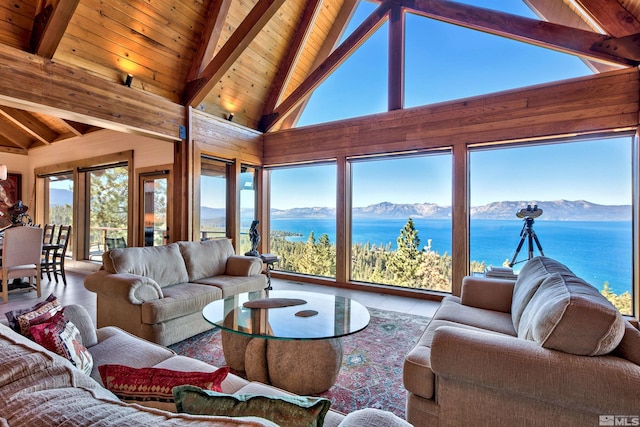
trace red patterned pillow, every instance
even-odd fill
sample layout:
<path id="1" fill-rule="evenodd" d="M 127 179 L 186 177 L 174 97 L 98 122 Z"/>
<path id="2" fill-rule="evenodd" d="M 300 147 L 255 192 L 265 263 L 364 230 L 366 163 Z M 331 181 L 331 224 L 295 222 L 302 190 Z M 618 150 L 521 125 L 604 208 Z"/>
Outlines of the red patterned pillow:
<path id="1" fill-rule="evenodd" d="M 221 392 L 221 384 L 229 372 L 229 367 L 222 367 L 213 372 L 184 372 L 152 367 L 142 368 L 136 368 L 120 365 L 100 365 L 98 369 L 105 388 L 111 391 L 123 401 L 129 401 L 167 410 L 176 411 L 172 390 L 175 386 L 184 385 L 193 385 L 205 389 Z"/>
<path id="2" fill-rule="evenodd" d="M 8 320 L 9 326 L 17 332 L 27 337 L 32 338 L 28 328 L 34 325 L 49 321 L 54 315 L 62 309 L 62 307 L 57 298 L 53 293 L 44 301 L 39 303 L 28 309 L 18 310 L 7 312 L 6 316 Z"/>
<path id="3" fill-rule="evenodd" d="M 32 336 L 34 341 L 51 351 L 66 358 L 75 366 L 86 374 L 90 376 L 93 366 L 93 361 L 92 356 L 85 346 L 82 344 L 81 335 L 77 327 L 71 322 L 64 318 L 63 311 L 59 311 L 51 318 L 49 322 L 43 323 L 30 327 L 29 331 Z"/>

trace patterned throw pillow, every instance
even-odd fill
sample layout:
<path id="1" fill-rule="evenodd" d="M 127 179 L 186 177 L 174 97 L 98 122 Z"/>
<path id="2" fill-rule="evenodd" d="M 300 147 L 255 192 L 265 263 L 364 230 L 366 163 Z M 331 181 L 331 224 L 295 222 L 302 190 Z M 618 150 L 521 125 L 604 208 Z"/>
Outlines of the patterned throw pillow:
<path id="1" fill-rule="evenodd" d="M 179 413 L 186 413 L 194 415 L 216 415 L 236 417 L 256 416 L 267 419 L 281 426 L 323 427 L 325 417 L 331 405 L 331 401 L 325 398 L 315 397 L 282 395 L 278 396 L 271 396 L 251 394 L 225 394 L 189 386 L 181 386 L 174 389 L 174 394 L 176 406 Z"/>
<path id="2" fill-rule="evenodd" d="M 86 374 L 90 376 L 93 366 L 93 359 L 91 354 L 82 343 L 81 335 L 77 327 L 71 322 L 64 318 L 63 311 L 59 311 L 47 322 L 31 326 L 29 330 L 35 342 L 41 345 L 47 349 L 61 356 L 66 358 L 75 366 Z"/>
<path id="3" fill-rule="evenodd" d="M 104 386 L 122 400 L 141 404 L 148 406 L 172 411 L 176 411 L 172 389 L 177 386 L 184 385 L 192 385 L 210 390 L 221 391 L 221 384 L 229 372 L 229 367 L 222 367 L 213 372 L 191 372 L 175 371 L 166 369 L 149 367 L 145 368 L 136 368 L 120 365 L 100 365 L 98 369 Z"/>
<path id="4" fill-rule="evenodd" d="M 31 336 L 29 329 L 30 327 L 48 321 L 58 312 L 63 309 L 57 298 L 53 293 L 45 300 L 28 309 L 16 310 L 5 313 L 10 327 L 17 332 L 31 339 Z"/>

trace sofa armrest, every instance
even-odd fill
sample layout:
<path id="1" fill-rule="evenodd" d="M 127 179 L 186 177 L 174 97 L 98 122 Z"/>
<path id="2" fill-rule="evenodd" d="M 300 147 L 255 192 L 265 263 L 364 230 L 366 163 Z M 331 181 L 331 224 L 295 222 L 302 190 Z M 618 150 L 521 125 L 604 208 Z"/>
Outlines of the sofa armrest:
<path id="1" fill-rule="evenodd" d="M 99 295 L 101 294 L 127 302 L 131 304 L 140 305 L 147 301 L 155 300 L 163 298 L 163 293 L 160 287 L 153 279 L 143 276 L 126 273 L 113 274 L 104 270 L 100 270 L 86 277 L 84 283 L 85 288 Z"/>
<path id="2" fill-rule="evenodd" d="M 461 304 L 474 307 L 507 313 L 511 313 L 511 306 L 515 281 L 500 279 L 467 276 L 463 278 L 461 292 Z"/>
<path id="3" fill-rule="evenodd" d="M 627 360 L 613 356 L 579 356 L 543 348 L 535 342 L 502 335 L 443 325 L 434 332 L 431 350 L 431 366 L 437 378 L 477 385 L 480 393 L 483 387 L 512 396 L 518 396 L 593 413 L 623 413 L 630 408 L 637 408 L 637 394 L 632 391 L 640 389 L 640 367 Z M 439 387 L 447 386 L 441 382 Z"/>
<path id="4" fill-rule="evenodd" d="M 263 268 L 263 262 L 259 257 L 236 255 L 232 255 L 227 259 L 225 275 L 234 276 L 252 276 L 260 274 Z"/>

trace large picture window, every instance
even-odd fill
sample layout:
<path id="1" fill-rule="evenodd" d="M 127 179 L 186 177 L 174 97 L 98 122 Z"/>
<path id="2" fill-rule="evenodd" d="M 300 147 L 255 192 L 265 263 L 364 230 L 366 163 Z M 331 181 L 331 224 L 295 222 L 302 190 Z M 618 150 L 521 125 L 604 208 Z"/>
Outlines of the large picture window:
<path id="1" fill-rule="evenodd" d="M 270 252 L 279 256 L 282 260 L 275 266 L 280 270 L 318 276 L 335 277 L 336 263 L 336 211 L 336 164 L 317 165 L 274 169 L 270 171 L 271 190 L 270 235 Z"/>
<path id="2" fill-rule="evenodd" d="M 203 157 L 201 164 L 200 191 L 201 204 L 200 207 L 200 239 L 204 240 L 227 237 L 227 175 L 228 163 L 218 160 Z"/>
<path id="3" fill-rule="evenodd" d="M 449 292 L 451 291 L 451 241 L 452 237 L 451 204 L 452 161 L 450 151 L 418 156 L 390 157 L 352 161 L 352 228 L 351 280 Z"/>
<path id="4" fill-rule="evenodd" d="M 601 291 L 624 314 L 632 314 L 632 150 L 636 140 L 631 136 L 525 146 L 478 149 L 470 151 L 470 199 L 471 203 L 470 242 L 471 271 L 484 271 L 487 266 L 512 266 L 517 272 L 529 258 L 529 239 L 533 240 L 533 256 L 544 254 L 565 264 L 576 274 Z M 515 215 L 529 205 L 536 206 L 543 212 L 538 216 L 529 216 L 533 221 L 528 225 L 527 216 Z M 516 251 L 522 240 L 522 249 Z"/>
<path id="5" fill-rule="evenodd" d="M 86 181 L 89 194 L 88 202 L 89 218 L 88 228 L 90 259 L 116 247 L 126 247 L 128 240 L 129 206 L 129 173 L 127 164 L 119 164 L 110 166 L 92 168 L 87 170 L 82 170 L 85 174 Z"/>

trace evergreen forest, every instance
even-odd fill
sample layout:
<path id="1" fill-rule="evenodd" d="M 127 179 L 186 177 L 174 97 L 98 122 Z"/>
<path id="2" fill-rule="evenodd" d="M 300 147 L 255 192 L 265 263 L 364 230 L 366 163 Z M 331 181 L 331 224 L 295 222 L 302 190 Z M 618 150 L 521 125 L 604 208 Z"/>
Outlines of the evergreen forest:
<path id="1" fill-rule="evenodd" d="M 391 244 L 379 246 L 368 243 L 357 243 L 352 246 L 351 263 L 351 279 L 355 281 L 446 292 L 451 292 L 452 262 L 450 254 L 433 251 L 429 247 L 421 249 L 420 238 L 413 220 L 411 217 L 400 231 L 395 250 Z M 287 240 L 288 233 L 280 231 L 272 231 L 270 238 L 270 251 L 280 257 L 277 270 L 327 277 L 335 277 L 336 248 L 326 233 L 317 238 L 312 231 L 305 242 L 294 242 Z M 632 300 L 629 291 L 619 295 L 611 290 L 608 282 L 604 282 L 601 292 L 610 301 L 624 314 L 632 313 L 631 304 Z M 484 272 L 486 268 L 485 262 L 471 261 L 471 272 Z"/>

